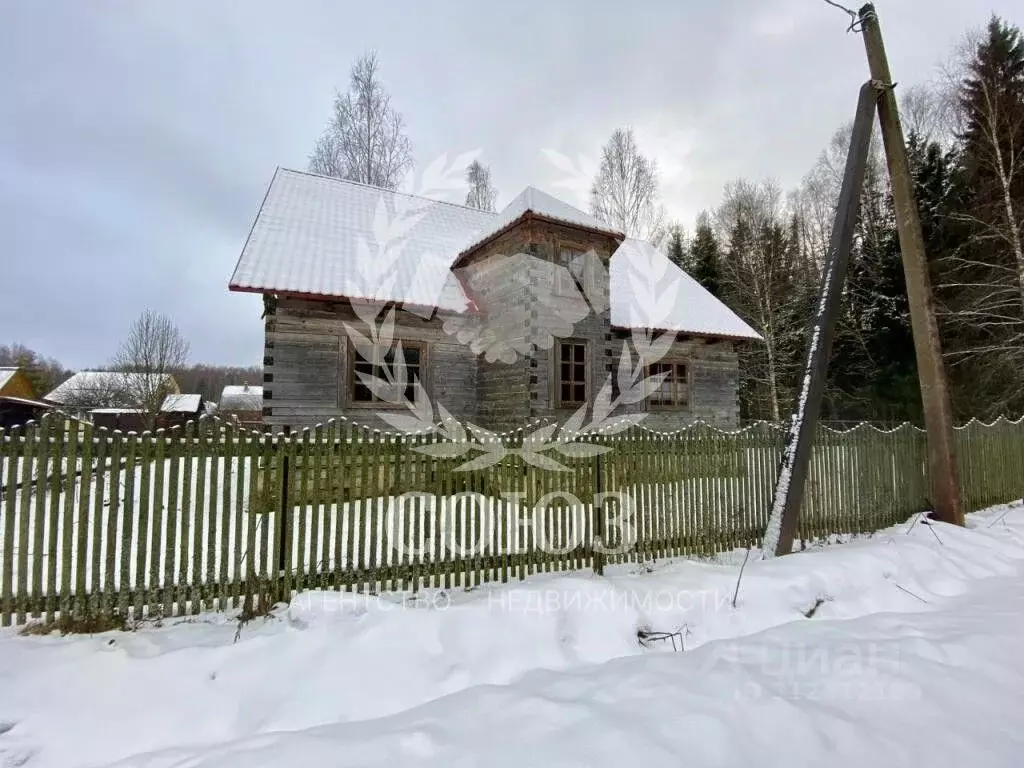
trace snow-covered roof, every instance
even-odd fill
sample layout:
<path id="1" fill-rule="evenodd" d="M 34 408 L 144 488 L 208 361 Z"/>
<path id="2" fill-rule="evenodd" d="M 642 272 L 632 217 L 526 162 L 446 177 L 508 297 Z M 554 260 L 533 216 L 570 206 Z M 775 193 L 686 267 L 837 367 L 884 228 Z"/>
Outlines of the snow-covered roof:
<path id="1" fill-rule="evenodd" d="M 17 372 L 19 368 L 11 367 L 0 367 L 0 389 L 2 389 L 14 376 Z"/>
<path id="2" fill-rule="evenodd" d="M 231 290 L 286 293 L 324 297 L 364 298 L 383 301 L 400 300 L 408 304 L 463 311 L 468 303 L 455 282 L 448 279 L 450 265 L 469 235 L 493 219 L 492 213 L 338 179 L 285 169 L 277 169 L 229 284 Z"/>
<path id="3" fill-rule="evenodd" d="M 76 373 L 45 396 L 44 400 L 61 405 L 105 405 L 109 407 L 115 405 L 133 406 L 138 404 L 131 402 L 132 394 L 162 385 L 174 389 L 176 385 L 172 376 L 168 374 L 156 374 L 132 373 L 117 371 L 81 371 Z M 149 376 L 151 380 L 147 382 L 143 377 Z"/>
<path id="4" fill-rule="evenodd" d="M 408 305 L 462 312 L 470 305 L 462 286 L 450 270 L 460 255 L 504 230 L 528 211 L 553 221 L 622 237 L 617 231 L 588 214 L 536 188 L 528 187 L 497 214 L 333 178 L 279 168 L 273 178 L 229 284 L 231 290 L 398 302 Z M 610 282 L 612 324 L 621 327 L 648 327 L 704 335 L 755 340 L 761 337 L 720 301 L 647 242 L 626 238 L 612 256 Z M 638 284 L 636 272 L 649 271 Z M 227 408 L 231 410 L 259 410 L 254 408 Z M 650 305 L 652 296 L 662 303 Z"/>
<path id="5" fill-rule="evenodd" d="M 469 251 L 507 229 L 526 213 L 532 213 L 557 222 L 619 236 L 623 236 L 622 232 L 573 206 L 529 185 L 518 195 L 490 222 L 474 234 L 463 248 L 462 253 Z"/>
<path id="6" fill-rule="evenodd" d="M 228 385 L 223 388 L 218 408 L 221 411 L 262 411 L 263 386 L 243 385 Z"/>
<path id="7" fill-rule="evenodd" d="M 200 410 L 202 402 L 202 396 L 199 394 L 171 394 L 166 397 L 163 402 L 160 410 L 163 412 L 173 412 L 196 413 Z"/>
<path id="8" fill-rule="evenodd" d="M 646 328 L 720 337 L 757 340 L 762 337 L 723 303 L 675 264 L 660 249 L 645 241 L 628 238 L 616 249 L 609 266 L 609 295 L 612 326 L 626 328 Z"/>

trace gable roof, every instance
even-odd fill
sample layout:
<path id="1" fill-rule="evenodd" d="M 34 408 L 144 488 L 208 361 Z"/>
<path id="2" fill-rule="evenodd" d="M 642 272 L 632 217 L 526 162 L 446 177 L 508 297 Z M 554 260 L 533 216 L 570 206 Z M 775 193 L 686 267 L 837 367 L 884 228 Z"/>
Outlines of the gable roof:
<path id="1" fill-rule="evenodd" d="M 467 253 L 510 228 L 526 214 L 531 213 L 552 221 L 620 237 L 625 237 L 622 232 L 573 206 L 529 185 L 518 195 L 489 223 L 473 235 L 461 251 L 460 255 Z"/>
<path id="2" fill-rule="evenodd" d="M 79 371 L 46 395 L 43 400 L 60 405 L 90 405 L 94 404 L 136 406 L 132 399 L 131 391 L 144 389 L 142 385 L 147 383 L 142 377 L 150 377 L 152 385 L 163 384 L 172 388 L 177 387 L 171 374 L 157 374 L 131 373 L 120 371 Z"/>
<path id="3" fill-rule="evenodd" d="M 226 411 L 261 411 L 263 400 L 263 386 L 243 385 L 228 385 L 223 388 L 218 406 L 219 410 Z"/>
<path id="4" fill-rule="evenodd" d="M 19 369 L 15 367 L 0 367 L 0 389 L 2 389 L 17 373 Z"/>
<path id="5" fill-rule="evenodd" d="M 338 298 L 392 301 L 425 308 L 461 312 L 471 306 L 459 282 L 450 271 L 460 255 L 502 232 L 528 212 L 557 222 L 621 237 L 621 233 L 569 204 L 529 186 L 497 214 L 330 177 L 277 168 L 229 283 L 230 290 L 287 294 L 315 298 Z M 647 242 L 626 238 L 614 253 L 610 265 L 611 323 L 620 327 L 647 327 L 703 335 L 756 340 L 761 337 L 719 300 Z M 644 264 L 657 274 L 658 311 L 651 315 L 650 295 L 632 275 L 631 265 Z"/>

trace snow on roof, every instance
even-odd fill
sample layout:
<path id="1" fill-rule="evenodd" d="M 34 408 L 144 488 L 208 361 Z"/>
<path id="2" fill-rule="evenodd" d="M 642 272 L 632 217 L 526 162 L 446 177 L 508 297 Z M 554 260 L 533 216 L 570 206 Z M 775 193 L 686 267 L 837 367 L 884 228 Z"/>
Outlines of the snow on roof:
<path id="1" fill-rule="evenodd" d="M 202 396 L 199 394 L 171 394 L 166 397 L 163 402 L 160 410 L 163 412 L 175 412 L 196 413 L 200 410 L 202 402 Z"/>
<path id="2" fill-rule="evenodd" d="M 462 249 L 462 253 L 469 251 L 503 231 L 528 212 L 559 222 L 622 237 L 622 232 L 573 206 L 529 185 L 499 213 L 496 218 L 474 234 L 466 246 Z"/>
<path id="3" fill-rule="evenodd" d="M 758 340 L 762 337 L 718 299 L 649 242 L 627 238 L 613 254 L 609 267 L 611 322 L 613 326 L 657 329 L 720 337 Z"/>
<path id="4" fill-rule="evenodd" d="M 222 391 L 218 410 L 225 411 L 262 411 L 263 386 L 243 385 L 226 385 Z"/>
<path id="5" fill-rule="evenodd" d="M 617 231 L 588 214 L 536 188 L 528 187 L 497 214 L 329 177 L 279 168 L 273 178 L 229 284 L 232 290 L 402 302 L 409 305 L 462 312 L 469 303 L 451 268 L 458 256 L 502 231 L 528 211 L 551 220 L 619 236 Z M 625 238 L 610 262 L 612 324 L 621 327 L 649 327 L 702 335 L 757 340 L 761 336 L 648 242 Z M 656 288 L 660 304 L 651 304 L 650 288 Z M 219 407 L 237 410 L 259 410 L 225 406 L 223 394 Z"/>
<path id="6" fill-rule="evenodd" d="M 146 389 L 141 385 L 146 383 L 142 377 L 150 376 L 154 385 L 162 379 L 164 384 L 174 386 L 173 377 L 168 374 L 155 374 L 133 373 L 118 371 L 81 371 L 76 373 L 44 397 L 44 400 L 62 405 L 84 405 L 95 404 L 111 400 L 119 401 L 125 405 L 135 405 L 129 402 L 131 392 Z"/>
<path id="7" fill-rule="evenodd" d="M 228 287 L 235 291 L 268 291 L 329 297 L 363 298 L 463 311 L 467 305 L 465 297 L 448 278 L 448 269 L 467 237 L 493 219 L 495 214 L 343 180 L 279 168 L 272 180 Z"/>
<path id="8" fill-rule="evenodd" d="M 0 367 L 0 389 L 2 389 L 14 376 L 17 372 L 19 368 L 11 367 Z"/>

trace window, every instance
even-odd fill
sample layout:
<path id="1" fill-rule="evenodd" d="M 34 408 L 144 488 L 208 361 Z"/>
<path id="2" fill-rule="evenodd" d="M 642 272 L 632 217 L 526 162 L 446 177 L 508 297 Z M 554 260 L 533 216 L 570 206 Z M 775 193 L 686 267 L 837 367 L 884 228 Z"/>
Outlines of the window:
<path id="1" fill-rule="evenodd" d="M 351 398 L 354 403 L 380 404 L 389 402 L 382 399 L 363 382 L 365 375 L 387 382 L 395 375 L 394 368 L 395 346 L 384 352 L 379 348 L 374 348 L 375 360 L 368 360 L 350 345 L 351 358 L 353 362 L 351 370 Z M 405 385 L 404 399 L 411 401 L 415 398 L 413 385 L 416 380 L 422 382 L 421 367 L 423 356 L 423 347 L 419 344 L 402 342 L 402 348 L 405 371 L 404 381 Z"/>
<path id="2" fill-rule="evenodd" d="M 662 384 L 649 395 L 648 401 L 651 406 L 664 407 L 679 407 L 688 405 L 688 386 L 687 367 L 685 363 L 668 363 L 663 362 L 651 364 L 647 368 L 647 377 L 662 374 L 667 374 Z"/>
<path id="3" fill-rule="evenodd" d="M 559 250 L 555 264 L 565 269 L 558 269 L 556 273 L 556 293 L 560 295 L 571 295 L 577 292 L 576 284 L 582 288 L 584 284 L 583 266 L 586 259 L 578 258 L 584 251 L 574 248 L 564 247 Z"/>
<path id="4" fill-rule="evenodd" d="M 557 379 L 558 385 L 559 404 L 563 406 L 579 406 L 587 401 L 586 384 L 587 376 L 586 343 L 576 341 L 563 341 L 558 344 L 558 375 Z"/>

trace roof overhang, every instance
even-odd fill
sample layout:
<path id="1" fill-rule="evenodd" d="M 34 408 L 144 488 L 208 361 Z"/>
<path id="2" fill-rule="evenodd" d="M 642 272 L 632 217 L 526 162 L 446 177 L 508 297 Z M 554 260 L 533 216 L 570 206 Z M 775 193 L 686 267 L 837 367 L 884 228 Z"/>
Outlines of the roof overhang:
<path id="1" fill-rule="evenodd" d="M 270 295 L 282 298 L 286 298 L 328 302 L 329 301 L 337 302 L 341 301 L 377 304 L 399 304 L 413 311 L 419 310 L 428 315 L 435 313 L 441 313 L 457 315 L 461 313 L 455 309 L 415 303 L 391 299 L 383 299 L 360 296 L 289 291 L 270 288 L 242 286 L 229 284 L 229 291 L 234 292 Z M 478 311 L 474 302 L 467 297 L 468 306 L 464 313 L 470 313 Z"/>
<path id="2" fill-rule="evenodd" d="M 581 231 L 615 240 L 618 245 L 626 238 L 625 234 L 617 231 L 603 230 L 558 218 L 527 210 L 515 219 L 477 243 L 461 251 L 452 265 L 453 269 L 462 265 L 468 256 L 478 251 L 518 226 L 528 221 L 538 221 L 546 224 L 560 226 Z"/>
<path id="3" fill-rule="evenodd" d="M 678 335 L 686 335 L 697 339 L 714 340 L 724 340 L 740 342 L 764 342 L 763 337 L 756 337 L 690 330 L 641 326 L 633 326 L 611 325 L 613 331 L 629 332 L 635 330 L 645 330 L 662 333 L 674 333 Z"/>

